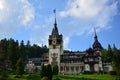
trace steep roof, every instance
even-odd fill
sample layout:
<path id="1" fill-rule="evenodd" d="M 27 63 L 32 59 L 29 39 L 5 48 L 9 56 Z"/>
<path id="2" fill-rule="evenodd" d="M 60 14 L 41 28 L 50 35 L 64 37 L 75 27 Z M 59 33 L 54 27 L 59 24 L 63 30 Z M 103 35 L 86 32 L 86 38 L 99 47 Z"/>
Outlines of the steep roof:
<path id="1" fill-rule="evenodd" d="M 95 28 L 94 29 L 94 39 L 93 48 L 94 50 L 99 49 L 99 50 L 103 48 L 102 47 L 99 41 L 98 40 Z"/>
<path id="2" fill-rule="evenodd" d="M 55 20 L 54 27 L 52 31 L 52 35 L 57 35 L 55 36 L 59 35 L 58 29 L 57 26 L 56 17 Z"/>

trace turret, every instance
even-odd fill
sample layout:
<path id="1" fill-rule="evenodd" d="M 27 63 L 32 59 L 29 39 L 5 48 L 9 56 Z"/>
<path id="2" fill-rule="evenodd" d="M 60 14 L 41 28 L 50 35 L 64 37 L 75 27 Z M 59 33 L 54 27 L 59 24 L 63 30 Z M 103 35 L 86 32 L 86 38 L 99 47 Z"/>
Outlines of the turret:
<path id="1" fill-rule="evenodd" d="M 100 50 L 102 50 L 102 47 L 99 41 L 98 40 L 97 34 L 96 33 L 96 29 L 94 27 L 94 39 L 93 48 L 95 51 Z"/>

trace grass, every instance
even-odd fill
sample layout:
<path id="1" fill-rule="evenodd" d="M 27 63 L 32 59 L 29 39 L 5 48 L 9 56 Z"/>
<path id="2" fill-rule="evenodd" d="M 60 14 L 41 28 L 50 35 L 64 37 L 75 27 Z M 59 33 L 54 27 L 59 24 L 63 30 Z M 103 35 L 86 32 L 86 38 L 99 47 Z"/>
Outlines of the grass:
<path id="1" fill-rule="evenodd" d="M 58 77 L 62 80 L 117 80 L 115 79 L 120 80 L 120 76 L 116 76 L 108 75 L 109 74 L 103 75 L 94 74 L 90 75 L 59 75 L 54 77 Z"/>
<path id="2" fill-rule="evenodd" d="M 40 80 L 40 76 L 36 74 L 25 74 L 21 76 L 11 75 L 9 75 L 9 78 L 12 80 Z"/>
<path id="3" fill-rule="evenodd" d="M 98 74 L 94 74 L 90 75 L 57 75 L 53 77 L 53 79 L 58 78 L 62 80 L 120 80 L 120 76 L 115 76 L 107 74 L 102 75 Z M 40 76 L 36 74 L 25 74 L 21 76 L 11 75 L 9 75 L 10 80 L 40 80 Z"/>

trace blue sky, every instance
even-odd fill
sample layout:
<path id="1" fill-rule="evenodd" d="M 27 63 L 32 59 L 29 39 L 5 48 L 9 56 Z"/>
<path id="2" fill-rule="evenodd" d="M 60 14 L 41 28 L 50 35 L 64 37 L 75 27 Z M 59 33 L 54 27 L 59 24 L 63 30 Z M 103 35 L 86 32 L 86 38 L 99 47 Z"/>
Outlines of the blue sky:
<path id="1" fill-rule="evenodd" d="M 120 1 L 118 0 L 0 0 L 0 39 L 7 38 L 13 38 L 20 41 L 23 40 L 25 41 L 30 40 L 31 44 L 36 44 L 40 45 L 44 44 L 48 45 L 48 37 L 51 33 L 53 27 L 54 21 L 54 17 L 53 10 L 56 9 L 56 13 L 57 21 L 59 32 L 63 35 L 64 39 L 64 49 L 67 49 L 75 51 L 83 51 L 92 46 L 92 45 L 94 41 L 94 35 L 93 28 L 95 27 L 97 32 L 98 38 L 100 42 L 104 48 L 107 48 L 108 44 L 114 45 L 112 44 L 115 44 L 119 49 L 120 47 L 120 36 L 119 38 L 120 32 Z"/>

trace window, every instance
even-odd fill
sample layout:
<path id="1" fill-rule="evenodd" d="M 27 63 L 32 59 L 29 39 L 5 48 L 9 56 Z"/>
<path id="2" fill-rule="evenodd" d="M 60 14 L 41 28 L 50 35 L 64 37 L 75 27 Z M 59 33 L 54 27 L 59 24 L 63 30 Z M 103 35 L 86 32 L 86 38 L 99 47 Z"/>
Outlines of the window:
<path id="1" fill-rule="evenodd" d="M 89 58 L 89 62 L 92 62 L 93 60 L 93 58 Z"/>

